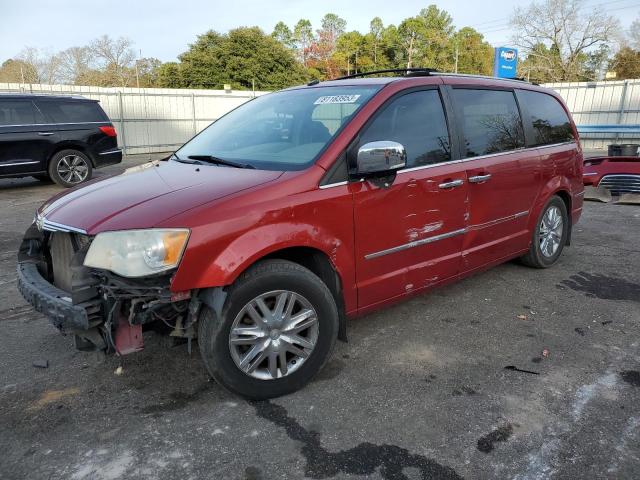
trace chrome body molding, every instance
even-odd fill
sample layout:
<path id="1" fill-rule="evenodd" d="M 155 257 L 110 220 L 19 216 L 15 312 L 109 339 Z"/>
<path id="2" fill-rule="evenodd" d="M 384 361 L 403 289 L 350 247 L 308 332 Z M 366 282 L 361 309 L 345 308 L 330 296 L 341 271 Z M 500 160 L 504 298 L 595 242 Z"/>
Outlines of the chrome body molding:
<path id="1" fill-rule="evenodd" d="M 585 191 L 583 189 L 583 191 L 575 193 L 574 196 L 578 197 L 583 196 L 585 195 Z"/>
<path id="2" fill-rule="evenodd" d="M 406 173 L 424 169 L 433 168 L 445 165 L 449 165 L 461 163 L 483 159 L 497 157 L 517 153 L 539 150 L 556 147 L 564 145 L 576 144 L 575 140 L 574 141 L 564 142 L 553 144 L 534 147 L 523 148 L 519 149 L 472 157 L 426 165 L 419 166 L 402 169 L 398 171 L 398 174 Z"/>
<path id="3" fill-rule="evenodd" d="M 393 253 L 427 244 L 464 234 L 470 231 L 478 230 L 492 226 L 503 222 L 515 220 L 528 215 L 530 210 L 528 210 L 515 213 L 515 214 L 504 217 L 480 224 L 472 225 L 468 227 L 437 235 L 414 241 L 365 255 L 365 259 L 368 260 Z"/>
<path id="4" fill-rule="evenodd" d="M 380 251 L 365 255 L 365 259 L 368 260 L 393 253 L 427 244 L 464 234 L 468 230 L 465 228 L 460 229 L 434 236 L 414 241 L 401 245 Z"/>
<path id="5" fill-rule="evenodd" d="M 122 152 L 122 148 L 116 148 L 111 150 L 100 152 L 99 155 L 109 155 L 113 154 L 120 153 Z"/>
<path id="6" fill-rule="evenodd" d="M 21 162 L 16 162 L 10 163 L 0 164 L 0 167 L 4 167 L 15 166 L 23 165 L 36 164 L 41 162 L 39 161 L 19 161 Z"/>
<path id="7" fill-rule="evenodd" d="M 338 182 L 324 185 L 319 186 L 320 189 L 326 189 L 341 186 L 347 185 L 350 182 L 346 181 L 340 181 L 342 182 Z"/>

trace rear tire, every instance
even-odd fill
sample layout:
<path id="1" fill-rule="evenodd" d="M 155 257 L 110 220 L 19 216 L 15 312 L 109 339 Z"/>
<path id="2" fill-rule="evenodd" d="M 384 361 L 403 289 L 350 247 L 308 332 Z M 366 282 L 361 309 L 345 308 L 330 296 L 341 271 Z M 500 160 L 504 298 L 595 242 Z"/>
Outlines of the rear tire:
<path id="1" fill-rule="evenodd" d="M 563 200 L 556 195 L 551 197 L 542 210 L 533 232 L 531 244 L 529 252 L 521 258 L 522 263 L 528 266 L 536 268 L 547 268 L 556 263 L 559 258 L 566 243 L 569 230 L 569 220 L 566 206 Z"/>
<path id="2" fill-rule="evenodd" d="M 90 179 L 92 175 L 92 168 L 90 159 L 83 153 L 77 150 L 67 149 L 56 153 L 50 160 L 48 169 L 50 178 L 56 183 L 66 188 L 69 188 L 80 184 Z"/>
<path id="3" fill-rule="evenodd" d="M 282 260 L 266 260 L 257 264 L 242 274 L 229 289 L 220 318 L 208 307 L 204 307 L 199 318 L 198 342 L 203 360 L 208 371 L 215 380 L 227 389 L 250 399 L 261 400 L 289 394 L 303 387 L 319 372 L 329 358 L 336 341 L 339 323 L 338 311 L 334 298 L 322 280 L 309 270 L 296 263 Z"/>

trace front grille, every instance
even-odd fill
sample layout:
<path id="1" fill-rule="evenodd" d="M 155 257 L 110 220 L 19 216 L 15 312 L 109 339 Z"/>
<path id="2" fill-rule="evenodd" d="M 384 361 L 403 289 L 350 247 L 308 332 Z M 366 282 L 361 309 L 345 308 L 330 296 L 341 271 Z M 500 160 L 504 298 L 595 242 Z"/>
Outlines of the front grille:
<path id="1" fill-rule="evenodd" d="M 625 193 L 640 193 L 640 175 L 614 174 L 610 175 L 605 175 L 600 182 L 598 186 L 610 190 L 613 195 L 617 195 Z"/>

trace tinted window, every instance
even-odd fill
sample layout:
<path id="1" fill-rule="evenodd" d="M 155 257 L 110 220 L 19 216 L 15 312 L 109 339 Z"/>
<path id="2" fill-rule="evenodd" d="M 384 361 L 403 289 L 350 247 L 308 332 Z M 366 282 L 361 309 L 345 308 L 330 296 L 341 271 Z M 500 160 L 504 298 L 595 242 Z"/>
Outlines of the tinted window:
<path id="1" fill-rule="evenodd" d="M 533 138 L 533 142 L 532 146 L 559 143 L 574 140 L 573 134 L 569 117 L 560 103 L 553 96 L 542 93 L 523 90 L 518 91 L 518 99 L 525 104 L 528 118 L 524 119 L 528 126 L 532 126 Z"/>
<path id="2" fill-rule="evenodd" d="M 29 100 L 0 100 L 0 125 L 28 125 L 36 123 L 36 111 L 33 103 Z"/>
<path id="3" fill-rule="evenodd" d="M 39 101 L 38 106 L 43 113 L 48 117 L 50 122 L 57 123 L 73 123 L 96 122 L 106 121 L 105 116 L 96 102 L 71 102 Z"/>
<path id="4" fill-rule="evenodd" d="M 300 170 L 309 166 L 331 142 L 339 130 L 351 117 L 360 108 L 378 91 L 379 86 L 336 86 L 287 90 L 257 97 L 220 118 L 177 151 L 178 160 L 187 161 L 189 156 L 209 155 L 228 160 L 249 164 L 259 169 L 285 171 Z"/>
<path id="5" fill-rule="evenodd" d="M 450 143 L 445 116 L 440 96 L 437 90 L 413 91 L 394 100 L 385 107 L 360 136 L 360 146 L 368 142 L 381 141 L 393 141 L 401 143 L 406 149 L 408 167 L 438 163 L 450 160 Z"/>
<path id="6" fill-rule="evenodd" d="M 453 94 L 457 107 L 460 113 L 466 148 L 465 158 L 512 150 L 524 147 L 524 135 L 521 121 L 514 94 L 509 91 L 470 89 L 454 89 Z"/>

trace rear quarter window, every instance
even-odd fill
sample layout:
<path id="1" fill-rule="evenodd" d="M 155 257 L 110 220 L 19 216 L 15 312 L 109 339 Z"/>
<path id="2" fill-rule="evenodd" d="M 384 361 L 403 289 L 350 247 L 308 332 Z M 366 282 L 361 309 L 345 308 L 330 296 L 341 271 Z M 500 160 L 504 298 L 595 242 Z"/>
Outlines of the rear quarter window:
<path id="1" fill-rule="evenodd" d="M 531 132 L 530 146 L 537 146 L 574 141 L 574 138 L 570 120 L 565 110 L 557 99 L 550 95 L 544 93 L 525 90 L 519 90 L 517 94 L 519 100 L 523 106 L 524 119 L 526 128 Z"/>
<path id="2" fill-rule="evenodd" d="M 0 126 L 15 125 L 30 125 L 41 122 L 41 117 L 30 100 L 0 100 Z"/>
<path id="3" fill-rule="evenodd" d="M 108 119 L 96 102 L 88 102 L 84 101 L 80 102 L 70 102 L 42 101 L 37 103 L 40 109 L 48 118 L 52 123 L 75 123 L 98 122 L 108 121 Z"/>

